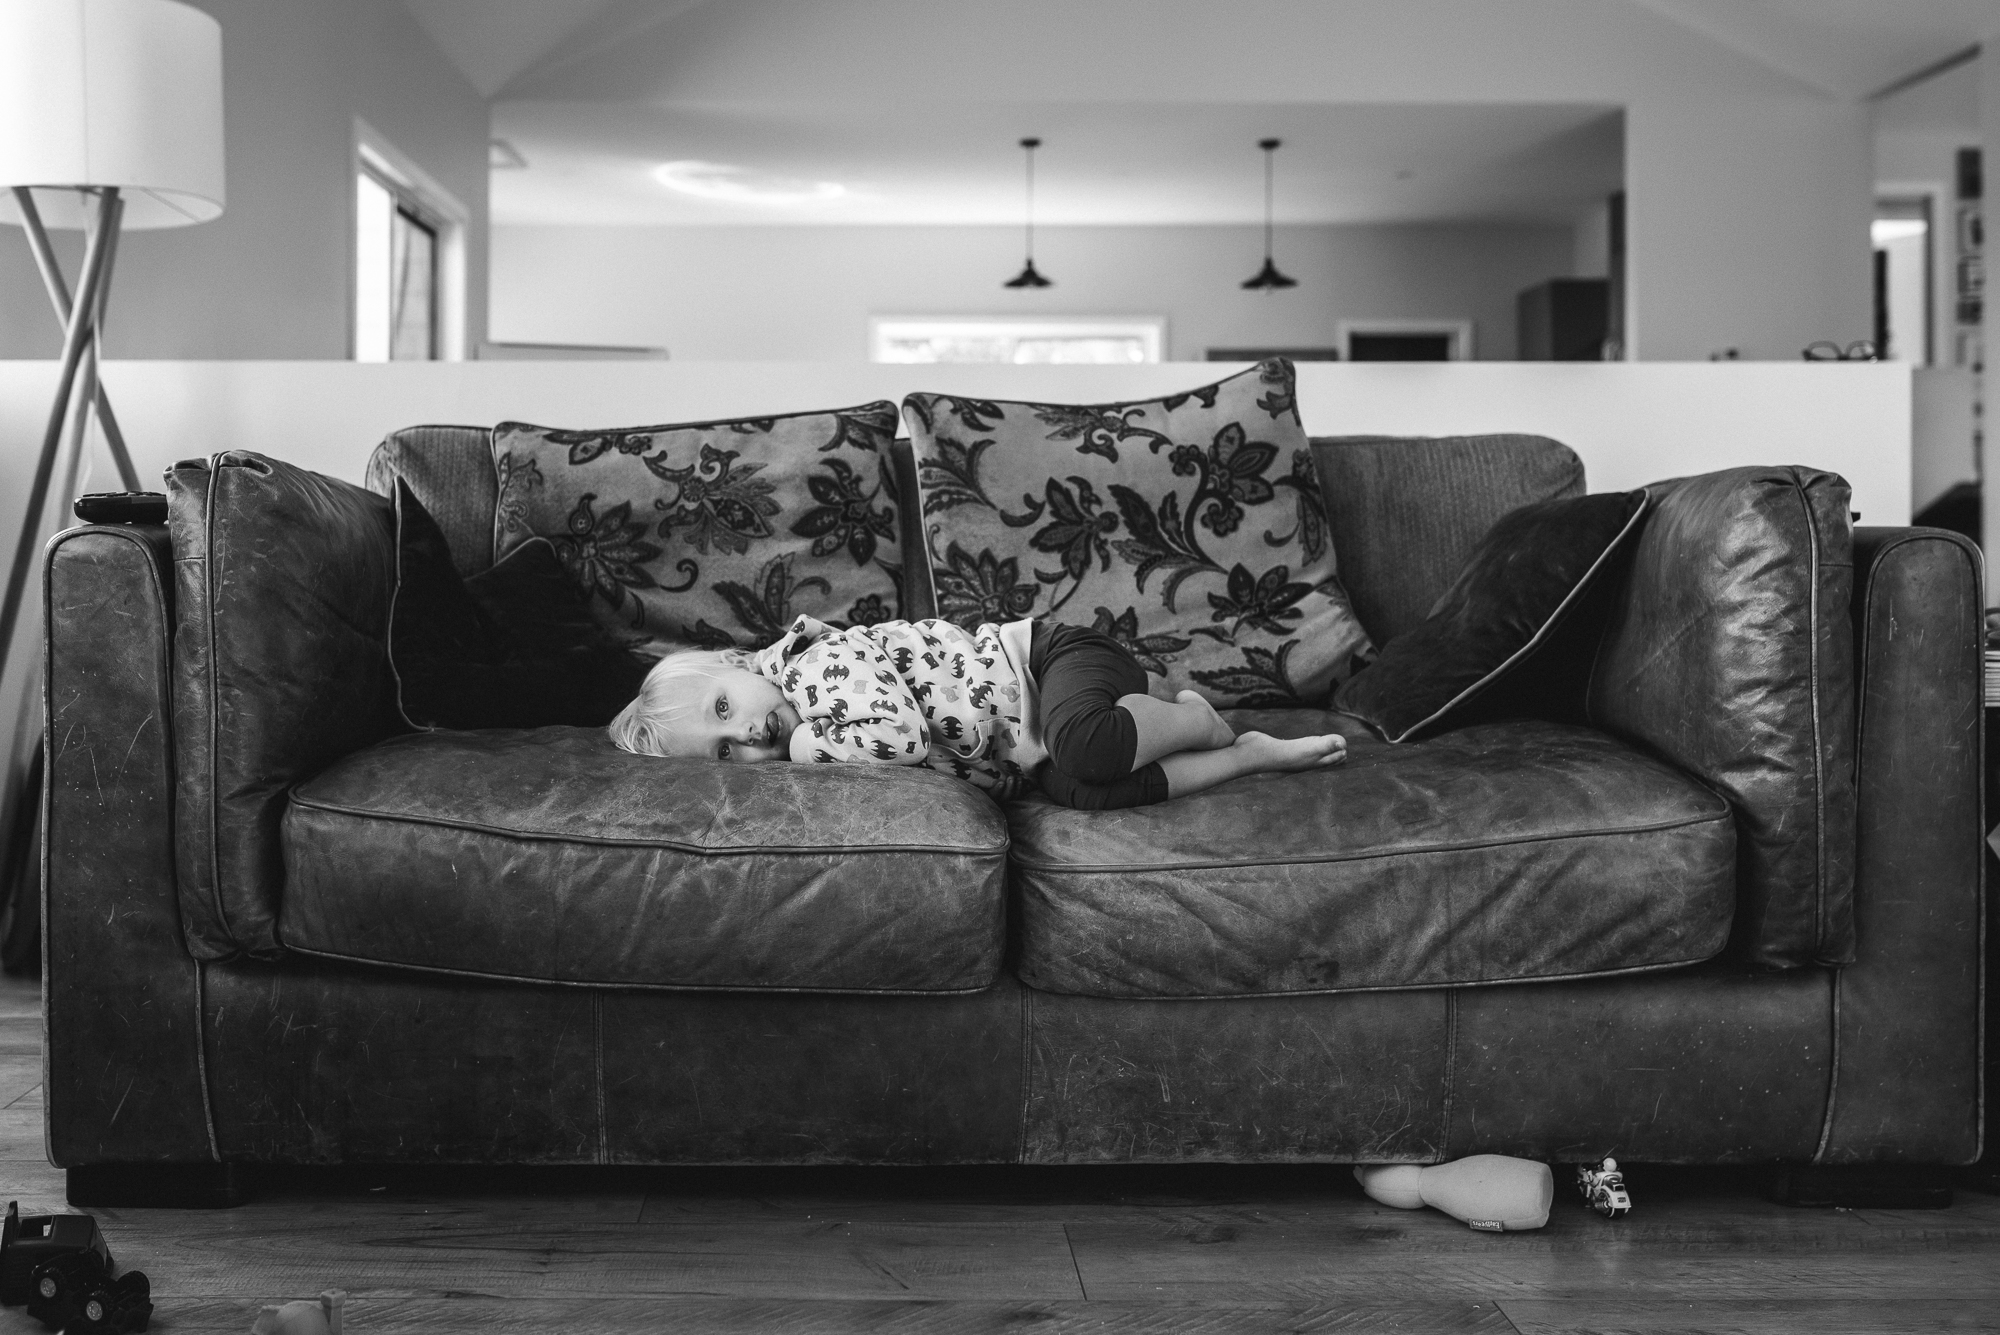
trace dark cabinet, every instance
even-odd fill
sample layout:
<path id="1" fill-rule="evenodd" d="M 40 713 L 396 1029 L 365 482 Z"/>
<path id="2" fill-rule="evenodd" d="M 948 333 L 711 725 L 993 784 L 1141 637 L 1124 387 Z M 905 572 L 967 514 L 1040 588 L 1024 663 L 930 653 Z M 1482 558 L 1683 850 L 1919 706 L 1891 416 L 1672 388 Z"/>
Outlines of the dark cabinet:
<path id="1" fill-rule="evenodd" d="M 1522 291 L 1517 298 L 1518 341 L 1517 358 L 1528 361 L 1594 361 L 1602 359 L 1604 343 L 1609 333 L 1610 280 L 1591 278 L 1558 278 Z"/>

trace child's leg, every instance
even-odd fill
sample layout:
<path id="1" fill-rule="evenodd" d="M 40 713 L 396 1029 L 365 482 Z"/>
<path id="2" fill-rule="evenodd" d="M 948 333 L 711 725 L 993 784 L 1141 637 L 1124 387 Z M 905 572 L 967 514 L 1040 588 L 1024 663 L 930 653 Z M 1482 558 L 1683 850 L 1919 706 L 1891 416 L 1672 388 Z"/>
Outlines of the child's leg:
<path id="1" fill-rule="evenodd" d="M 1162 757 L 1180 751 L 1229 745 L 1234 736 L 1210 707 L 1190 692 L 1174 704 L 1149 697 L 1145 672 L 1119 644 L 1098 632 L 1076 627 L 1049 626 L 1045 645 L 1034 666 L 1041 706 L 1043 735 L 1053 768 L 1088 786 L 1108 786 Z"/>
<path id="2" fill-rule="evenodd" d="M 1191 690 L 1181 692 L 1172 704 L 1141 693 L 1119 697 L 1115 704 L 1132 715 L 1136 731 L 1134 769 L 1179 752 L 1226 748 L 1234 742 L 1235 733 L 1203 697 Z"/>
<path id="3" fill-rule="evenodd" d="M 1345 741 L 1336 733 L 1293 739 L 1278 739 L 1256 731 L 1239 735 L 1229 748 L 1184 752 L 1164 758 L 1160 763 L 1171 797 L 1186 796 L 1241 776 L 1259 773 L 1294 771 L 1337 764 L 1346 758 Z"/>
<path id="4" fill-rule="evenodd" d="M 1037 768 L 1034 777 L 1042 792 L 1058 804 L 1075 809 L 1096 811 L 1150 805 L 1165 801 L 1170 796 L 1169 785 L 1161 764 L 1155 761 L 1107 785 L 1085 784 L 1045 763 Z"/>

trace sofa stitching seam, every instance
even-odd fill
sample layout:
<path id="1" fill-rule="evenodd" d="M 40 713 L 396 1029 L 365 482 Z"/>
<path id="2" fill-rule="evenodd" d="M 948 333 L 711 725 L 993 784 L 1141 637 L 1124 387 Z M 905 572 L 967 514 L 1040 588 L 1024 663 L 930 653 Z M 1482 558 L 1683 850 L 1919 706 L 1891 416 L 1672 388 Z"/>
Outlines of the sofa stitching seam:
<path id="1" fill-rule="evenodd" d="M 1451 1131 L 1456 1094 L 1455 1083 L 1458 1030 L 1458 995 L 1456 989 L 1448 988 L 1445 992 L 1445 1059 L 1441 1141 L 1436 1151 L 1434 1162 L 1443 1162 L 1451 1152 Z"/>
<path id="2" fill-rule="evenodd" d="M 304 946 L 287 939 L 284 949 L 300 954 L 390 970 L 400 970 L 439 975 L 571 988 L 678 993 L 749 993 L 791 995 L 898 996 L 940 997 L 974 995 L 990 990 L 998 980 L 997 970 L 993 981 L 977 987 L 941 989 L 796 986 L 776 986 L 734 983 L 712 984 L 672 984 L 637 981 L 614 982 L 556 978 L 533 975 L 498 973 L 400 961 L 389 961 Z"/>
<path id="3" fill-rule="evenodd" d="M 1733 815 L 1726 810 L 1718 814 L 1668 822 L 1592 830 L 1528 835 L 1507 839 L 1438 843 L 1395 849 L 1319 855 L 1304 854 L 1280 859 L 1236 860 L 1180 860 L 1135 864 L 1030 862 L 1015 856 L 1009 860 L 1018 870 L 1059 873 L 1115 874 L 1345 863 L 1522 846 L 1536 843 L 1607 838 L 1644 833 L 1661 833 L 1707 825 L 1733 824 Z"/>
<path id="4" fill-rule="evenodd" d="M 206 654 L 203 690 L 207 744 L 203 842 L 208 860 L 209 891 L 217 924 L 226 938 L 236 945 L 234 928 L 227 913 L 221 879 L 221 863 L 218 842 L 220 823 L 218 807 L 219 724 L 218 675 L 215 621 L 215 591 L 216 565 L 214 535 L 214 516 L 221 476 L 221 453 L 211 456 L 202 523 L 202 615 Z"/>
<path id="5" fill-rule="evenodd" d="M 1346 987 L 1212 994 L 1160 994 L 1153 992 L 1106 993 L 1102 992 L 1065 992 L 1053 987 L 1034 985 L 1036 989 L 1059 995 L 1088 996 L 1112 1000 L 1180 1003 L 1222 1000 L 1332 996 L 1501 987 L 1629 977 L 1691 967 L 1717 960 L 1726 948 L 1726 942 L 1710 954 L 1611 969 L 1503 978 L 1446 980 L 1360 985 Z"/>
<path id="6" fill-rule="evenodd" d="M 593 1059 L 595 1105 L 597 1125 L 597 1161 L 600 1165 L 609 1164 L 607 1110 L 603 1047 L 602 992 L 592 991 Z"/>
<path id="7" fill-rule="evenodd" d="M 1793 487 L 1809 534 L 1808 654 L 1811 688 L 1808 693 L 1812 726 L 1813 786 L 1815 826 L 1815 875 L 1813 879 L 1814 897 L 1811 952 L 1816 956 L 1826 942 L 1829 930 L 1826 880 L 1829 875 L 1827 848 L 1826 789 L 1824 731 L 1821 709 L 1822 672 L 1820 634 L 1825 612 L 1821 605 L 1821 558 L 1822 538 L 1797 467 L 1792 468 Z"/>
<path id="8" fill-rule="evenodd" d="M 1023 985 L 1021 989 L 1021 1047 L 1022 1051 L 1021 1106 L 1019 1122 L 1016 1161 L 1023 1164 L 1028 1162 L 1030 1111 L 1033 1088 L 1033 990 Z"/>
<path id="9" fill-rule="evenodd" d="M 571 843 L 602 847 L 676 851 L 698 856 L 763 856 L 773 854 L 831 854 L 845 857 L 876 854 L 936 853 L 983 858 L 1007 853 L 1009 845 L 1005 842 L 989 847 L 913 844 L 846 845 L 842 844 L 808 845 L 753 844 L 704 846 L 676 841 L 602 837 L 579 833 L 554 833 L 507 830 L 499 827 L 334 804 L 321 799 L 304 797 L 294 790 L 290 804 L 294 808 L 336 816 L 444 829 L 524 842 Z"/>

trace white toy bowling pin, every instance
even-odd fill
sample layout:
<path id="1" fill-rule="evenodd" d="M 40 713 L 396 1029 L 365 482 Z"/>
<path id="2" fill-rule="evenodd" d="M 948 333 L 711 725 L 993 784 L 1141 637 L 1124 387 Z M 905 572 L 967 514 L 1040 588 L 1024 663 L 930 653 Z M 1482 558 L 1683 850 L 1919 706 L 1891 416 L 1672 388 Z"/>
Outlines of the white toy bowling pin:
<path id="1" fill-rule="evenodd" d="M 279 1306 L 264 1306 L 252 1327 L 252 1335 L 341 1335 L 345 1292 L 340 1290 L 324 1290 L 317 1301 L 295 1301 Z"/>
<path id="2" fill-rule="evenodd" d="M 1354 1175 L 1369 1197 L 1392 1208 L 1417 1209 L 1429 1205 L 1481 1231 L 1527 1231 L 1545 1226 L 1554 1195 L 1553 1175 L 1547 1164 L 1500 1155 L 1476 1155 L 1441 1165 L 1356 1165 Z"/>

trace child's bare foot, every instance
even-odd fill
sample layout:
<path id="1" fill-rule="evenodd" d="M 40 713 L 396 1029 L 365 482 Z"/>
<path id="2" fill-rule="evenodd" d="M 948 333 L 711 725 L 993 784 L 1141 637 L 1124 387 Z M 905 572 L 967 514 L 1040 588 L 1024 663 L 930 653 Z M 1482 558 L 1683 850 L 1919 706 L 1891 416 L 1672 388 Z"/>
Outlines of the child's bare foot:
<path id="1" fill-rule="evenodd" d="M 1186 748 L 1190 750 L 1219 749 L 1233 745 L 1237 739 L 1233 730 L 1219 715 L 1212 705 L 1198 692 L 1191 690 L 1181 690 L 1176 697 L 1177 703 L 1192 710 L 1198 709 L 1204 717 L 1207 730 L 1207 738 L 1204 743 Z"/>
<path id="2" fill-rule="evenodd" d="M 1338 734 L 1325 734 L 1292 739 L 1280 739 L 1255 731 L 1238 735 L 1233 744 L 1252 768 L 1245 772 L 1294 771 L 1337 764 L 1346 758 L 1345 739 Z"/>

